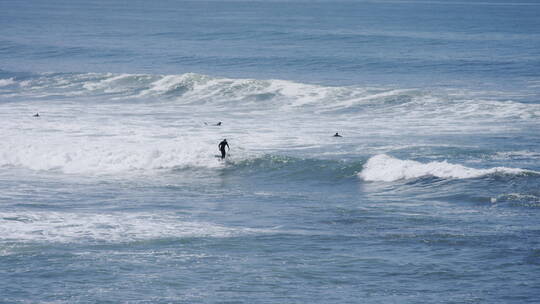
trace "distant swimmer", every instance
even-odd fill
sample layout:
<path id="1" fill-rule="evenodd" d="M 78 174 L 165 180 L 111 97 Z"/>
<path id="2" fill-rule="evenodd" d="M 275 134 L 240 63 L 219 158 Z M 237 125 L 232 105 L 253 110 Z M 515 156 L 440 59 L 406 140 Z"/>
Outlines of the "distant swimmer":
<path id="1" fill-rule="evenodd" d="M 40 117 L 39 113 L 37 113 L 32 116 L 34 117 Z"/>
<path id="2" fill-rule="evenodd" d="M 337 133 L 339 132 L 337 132 L 332 136 L 335 137 L 343 137 Z"/>
<path id="3" fill-rule="evenodd" d="M 221 121 L 217 123 L 216 126 L 221 126 L 222 122 Z"/>
<path id="4" fill-rule="evenodd" d="M 226 155 L 225 148 L 226 146 L 230 151 L 230 148 L 225 138 L 224 140 L 219 143 L 218 147 L 221 153 L 221 158 L 224 159 Z"/>

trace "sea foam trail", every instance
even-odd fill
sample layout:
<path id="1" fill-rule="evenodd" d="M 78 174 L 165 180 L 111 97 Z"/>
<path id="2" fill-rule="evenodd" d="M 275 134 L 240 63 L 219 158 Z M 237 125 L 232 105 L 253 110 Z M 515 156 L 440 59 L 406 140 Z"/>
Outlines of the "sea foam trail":
<path id="1" fill-rule="evenodd" d="M 467 167 L 457 164 L 452 164 L 445 161 L 439 162 L 438 161 L 425 163 L 409 160 L 400 160 L 384 154 L 380 154 L 370 158 L 364 166 L 362 171 L 357 175 L 365 181 L 382 181 L 389 182 L 404 179 L 411 179 L 426 176 L 433 176 L 441 178 L 450 178 L 459 179 L 474 178 L 496 173 L 507 174 L 540 173 L 533 171 L 516 168 L 497 167 L 488 169 L 478 169 Z"/>
<path id="2" fill-rule="evenodd" d="M 68 243 L 91 242 L 125 242 L 164 238 L 178 238 L 209 237 L 220 238 L 265 232 L 261 230 L 246 228 L 234 228 L 206 222 L 200 222 L 182 218 L 169 214 L 123 213 L 95 214 L 50 212 L 0 212 L 0 243 L 13 241 L 22 242 L 49 242 Z"/>

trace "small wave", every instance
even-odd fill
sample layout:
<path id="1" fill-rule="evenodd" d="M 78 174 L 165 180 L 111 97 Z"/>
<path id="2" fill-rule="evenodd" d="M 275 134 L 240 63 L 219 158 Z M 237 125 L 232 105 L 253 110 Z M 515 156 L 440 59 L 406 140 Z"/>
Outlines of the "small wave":
<path id="1" fill-rule="evenodd" d="M 362 171 L 357 175 L 365 181 L 381 181 L 388 182 L 406 179 L 412 179 L 427 176 L 432 176 L 447 179 L 461 179 L 474 178 L 492 174 L 509 174 L 514 175 L 530 173 L 539 174 L 538 172 L 516 168 L 497 167 L 488 169 L 476 169 L 457 164 L 452 164 L 445 161 L 440 162 L 436 161 L 435 162 L 423 163 L 411 160 L 400 160 L 384 154 L 380 154 L 370 158 L 364 166 Z"/>
<path id="2" fill-rule="evenodd" d="M 536 208 L 540 207 L 540 197 L 536 194 L 509 193 L 511 194 L 506 194 L 500 195 L 496 197 L 492 197 L 490 200 L 492 204 L 505 203 L 514 206 L 525 207 Z"/>

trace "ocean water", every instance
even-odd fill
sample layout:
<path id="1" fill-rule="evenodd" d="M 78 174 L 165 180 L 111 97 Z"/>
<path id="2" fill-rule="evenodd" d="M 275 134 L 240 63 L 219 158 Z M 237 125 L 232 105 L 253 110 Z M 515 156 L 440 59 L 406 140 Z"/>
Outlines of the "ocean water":
<path id="1" fill-rule="evenodd" d="M 540 3 L 531 0 L 417 1 L 135 1 L 0 0 L 0 303 L 538 303 L 540 296 L 540 11 Z M 226 137 L 231 148 L 225 161 L 219 160 L 217 144 Z"/>

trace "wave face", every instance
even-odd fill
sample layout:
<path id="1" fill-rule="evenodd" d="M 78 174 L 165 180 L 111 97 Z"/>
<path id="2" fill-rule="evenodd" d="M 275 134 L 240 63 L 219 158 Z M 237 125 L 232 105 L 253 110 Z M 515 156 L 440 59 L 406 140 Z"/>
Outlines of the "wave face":
<path id="1" fill-rule="evenodd" d="M 536 172 L 517 168 L 512 168 L 498 167 L 487 169 L 476 169 L 457 164 L 448 163 L 448 161 L 423 163 L 410 160 L 400 160 L 387 155 L 382 154 L 371 157 L 364 166 L 363 170 L 357 175 L 365 181 L 380 181 L 389 182 L 404 179 L 413 179 L 427 176 L 431 176 L 441 178 L 465 179 L 470 178 L 475 178 L 492 174 L 506 174 L 510 175 L 529 174 L 540 174 L 540 172 Z"/>

